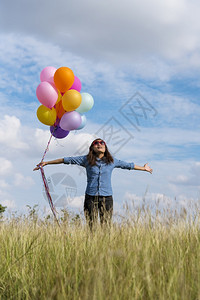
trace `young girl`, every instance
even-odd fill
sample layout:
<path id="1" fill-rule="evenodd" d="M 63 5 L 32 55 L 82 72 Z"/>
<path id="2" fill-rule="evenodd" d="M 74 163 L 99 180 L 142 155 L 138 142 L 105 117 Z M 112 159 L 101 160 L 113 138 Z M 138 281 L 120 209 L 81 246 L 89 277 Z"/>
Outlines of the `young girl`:
<path id="1" fill-rule="evenodd" d="M 128 163 L 117 159 L 112 156 L 109 151 L 106 144 L 102 139 L 98 138 L 93 141 L 89 148 L 89 154 L 82 156 L 70 157 L 66 157 L 50 161 L 44 162 L 38 164 L 34 171 L 46 165 L 53 164 L 76 164 L 86 168 L 87 178 L 87 185 L 85 195 L 84 208 L 84 212 L 87 220 L 91 228 L 97 219 L 99 210 L 100 220 L 101 224 L 106 223 L 110 223 L 112 217 L 113 209 L 113 203 L 111 181 L 111 175 L 114 168 L 119 168 L 133 170 L 131 169 L 145 171 L 152 173 L 152 169 L 146 163 L 143 167 L 135 165 L 134 163 Z"/>

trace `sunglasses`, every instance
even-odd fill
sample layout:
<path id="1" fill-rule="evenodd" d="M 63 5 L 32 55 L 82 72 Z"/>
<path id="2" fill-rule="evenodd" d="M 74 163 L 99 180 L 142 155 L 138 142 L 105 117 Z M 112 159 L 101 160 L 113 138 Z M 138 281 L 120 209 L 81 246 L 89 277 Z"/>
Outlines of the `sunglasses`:
<path id="1" fill-rule="evenodd" d="M 95 141 L 91 144 L 94 145 L 96 145 L 100 144 L 101 145 L 105 145 L 105 143 L 102 139 L 101 141 Z"/>

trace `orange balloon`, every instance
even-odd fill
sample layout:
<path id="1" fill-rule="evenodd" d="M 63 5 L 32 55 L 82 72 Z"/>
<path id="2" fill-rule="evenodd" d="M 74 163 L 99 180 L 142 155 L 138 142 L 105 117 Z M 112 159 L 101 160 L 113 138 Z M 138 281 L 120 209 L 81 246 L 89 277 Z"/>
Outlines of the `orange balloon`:
<path id="1" fill-rule="evenodd" d="M 62 102 L 63 101 L 61 101 L 57 103 L 55 107 L 57 115 L 58 118 L 61 119 L 65 112 L 66 112 L 63 107 Z"/>
<path id="2" fill-rule="evenodd" d="M 70 68 L 66 67 L 59 67 L 61 68 L 57 69 L 54 75 L 54 82 L 57 88 L 61 93 L 65 93 L 72 85 L 74 81 L 74 74 L 72 70 Z"/>
<path id="3" fill-rule="evenodd" d="M 72 111 L 79 107 L 81 103 L 82 99 L 81 94 L 77 91 L 73 89 L 71 89 L 65 93 L 62 98 L 62 104 L 63 106 L 66 111 Z"/>

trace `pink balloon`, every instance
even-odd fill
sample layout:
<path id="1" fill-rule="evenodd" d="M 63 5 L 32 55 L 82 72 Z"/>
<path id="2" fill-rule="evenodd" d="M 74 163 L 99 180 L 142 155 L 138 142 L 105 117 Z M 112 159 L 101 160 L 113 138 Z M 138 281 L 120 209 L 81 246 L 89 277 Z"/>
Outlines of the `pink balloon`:
<path id="1" fill-rule="evenodd" d="M 50 82 L 51 84 L 53 83 L 54 85 L 54 76 L 55 72 L 57 69 L 51 66 L 47 66 L 49 67 L 46 67 L 42 70 L 40 74 L 40 78 L 41 82 L 46 81 Z"/>
<path id="2" fill-rule="evenodd" d="M 57 89 L 52 86 L 49 82 L 43 81 L 38 86 L 36 90 L 36 93 L 37 97 L 41 104 L 42 104 L 47 107 L 51 109 L 55 104 L 56 103 L 58 98 L 58 94 Z"/>
<path id="3" fill-rule="evenodd" d="M 73 89 L 78 91 L 79 93 L 81 90 L 81 82 L 79 78 L 75 76 L 73 77 L 75 77 L 74 82 L 71 88 L 69 89 Z"/>
<path id="4" fill-rule="evenodd" d="M 62 117 L 60 121 L 59 126 L 64 130 L 70 131 L 73 130 L 77 129 L 81 124 L 82 121 L 81 116 L 80 114 L 75 111 L 69 111 L 71 112 L 66 112 Z"/>

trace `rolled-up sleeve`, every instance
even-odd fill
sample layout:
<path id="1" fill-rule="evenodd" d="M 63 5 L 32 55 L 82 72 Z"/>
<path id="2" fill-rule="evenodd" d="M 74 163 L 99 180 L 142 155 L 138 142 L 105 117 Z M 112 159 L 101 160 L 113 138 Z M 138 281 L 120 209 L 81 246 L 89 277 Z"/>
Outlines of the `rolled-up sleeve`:
<path id="1" fill-rule="evenodd" d="M 64 164 L 74 164 L 79 165 L 84 167 L 86 166 L 86 162 L 87 158 L 86 156 L 78 156 L 74 157 L 64 157 Z"/>
<path id="2" fill-rule="evenodd" d="M 115 159 L 114 160 L 114 168 L 118 168 L 127 169 L 131 170 L 134 169 L 134 164 L 133 162 L 131 163 L 126 162 L 121 160 Z"/>

